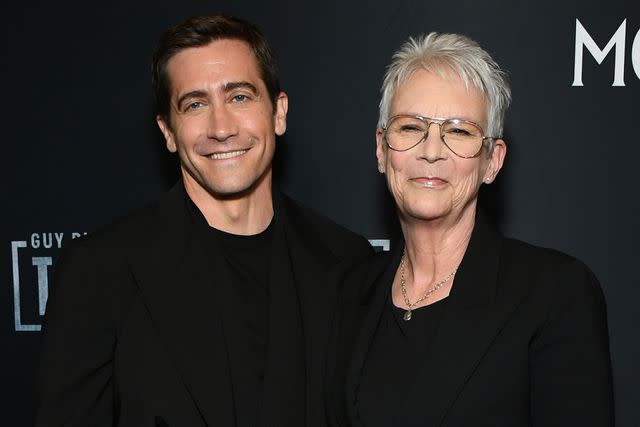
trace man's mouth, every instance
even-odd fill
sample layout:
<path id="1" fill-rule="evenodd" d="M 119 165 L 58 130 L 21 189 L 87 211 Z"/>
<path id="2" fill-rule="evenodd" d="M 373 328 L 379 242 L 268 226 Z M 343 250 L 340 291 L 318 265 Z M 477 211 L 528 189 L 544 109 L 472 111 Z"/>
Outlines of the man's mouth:
<path id="1" fill-rule="evenodd" d="M 247 152 L 248 148 L 243 150 L 239 150 L 226 152 L 217 153 L 213 153 L 207 156 L 208 158 L 216 160 L 228 159 L 240 156 Z"/>

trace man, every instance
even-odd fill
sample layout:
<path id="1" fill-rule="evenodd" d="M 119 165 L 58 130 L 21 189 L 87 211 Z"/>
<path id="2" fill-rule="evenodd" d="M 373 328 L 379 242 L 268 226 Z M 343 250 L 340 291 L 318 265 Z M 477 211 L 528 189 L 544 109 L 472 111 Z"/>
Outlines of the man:
<path id="1" fill-rule="evenodd" d="M 280 89 L 272 49 L 254 25 L 236 18 L 218 15 L 193 18 L 167 31 L 158 42 L 153 61 L 153 80 L 158 106 L 157 121 L 170 151 L 179 154 L 182 179 L 164 198 L 67 247 L 56 266 L 55 281 L 45 318 L 36 421 L 37 426 L 283 426 L 324 425 L 324 366 L 339 283 L 347 268 L 370 251 L 366 241 L 300 206 L 272 189 L 272 163 L 276 136 L 285 133 L 288 98 Z"/>

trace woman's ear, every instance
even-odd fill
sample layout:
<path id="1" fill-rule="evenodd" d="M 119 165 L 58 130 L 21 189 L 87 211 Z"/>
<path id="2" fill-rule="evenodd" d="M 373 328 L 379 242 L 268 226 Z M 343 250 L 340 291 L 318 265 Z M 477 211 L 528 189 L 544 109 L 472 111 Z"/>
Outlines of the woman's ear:
<path id="1" fill-rule="evenodd" d="M 494 143 L 485 175 L 483 179 L 483 182 L 488 184 L 493 182 L 501 169 L 503 165 L 506 156 L 507 148 L 506 143 L 501 139 L 496 139 Z"/>

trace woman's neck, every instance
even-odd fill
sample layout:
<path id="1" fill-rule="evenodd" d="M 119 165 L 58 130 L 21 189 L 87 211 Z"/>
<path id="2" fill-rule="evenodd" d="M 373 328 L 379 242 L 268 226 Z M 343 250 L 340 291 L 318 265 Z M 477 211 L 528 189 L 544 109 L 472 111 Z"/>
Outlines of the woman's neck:
<path id="1" fill-rule="evenodd" d="M 407 283 L 411 283 L 419 292 L 446 276 L 460 264 L 469 243 L 475 222 L 475 205 L 471 205 L 455 218 L 445 218 L 432 220 L 400 219 L 405 242 L 405 273 Z"/>

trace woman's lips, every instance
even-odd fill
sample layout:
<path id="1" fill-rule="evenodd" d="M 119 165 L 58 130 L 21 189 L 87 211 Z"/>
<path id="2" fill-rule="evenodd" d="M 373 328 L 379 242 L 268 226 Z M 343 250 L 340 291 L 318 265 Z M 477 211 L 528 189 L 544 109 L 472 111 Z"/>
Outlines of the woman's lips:
<path id="1" fill-rule="evenodd" d="M 431 188 L 437 188 L 445 185 L 449 182 L 443 178 L 437 177 L 417 177 L 410 180 L 424 187 Z"/>

